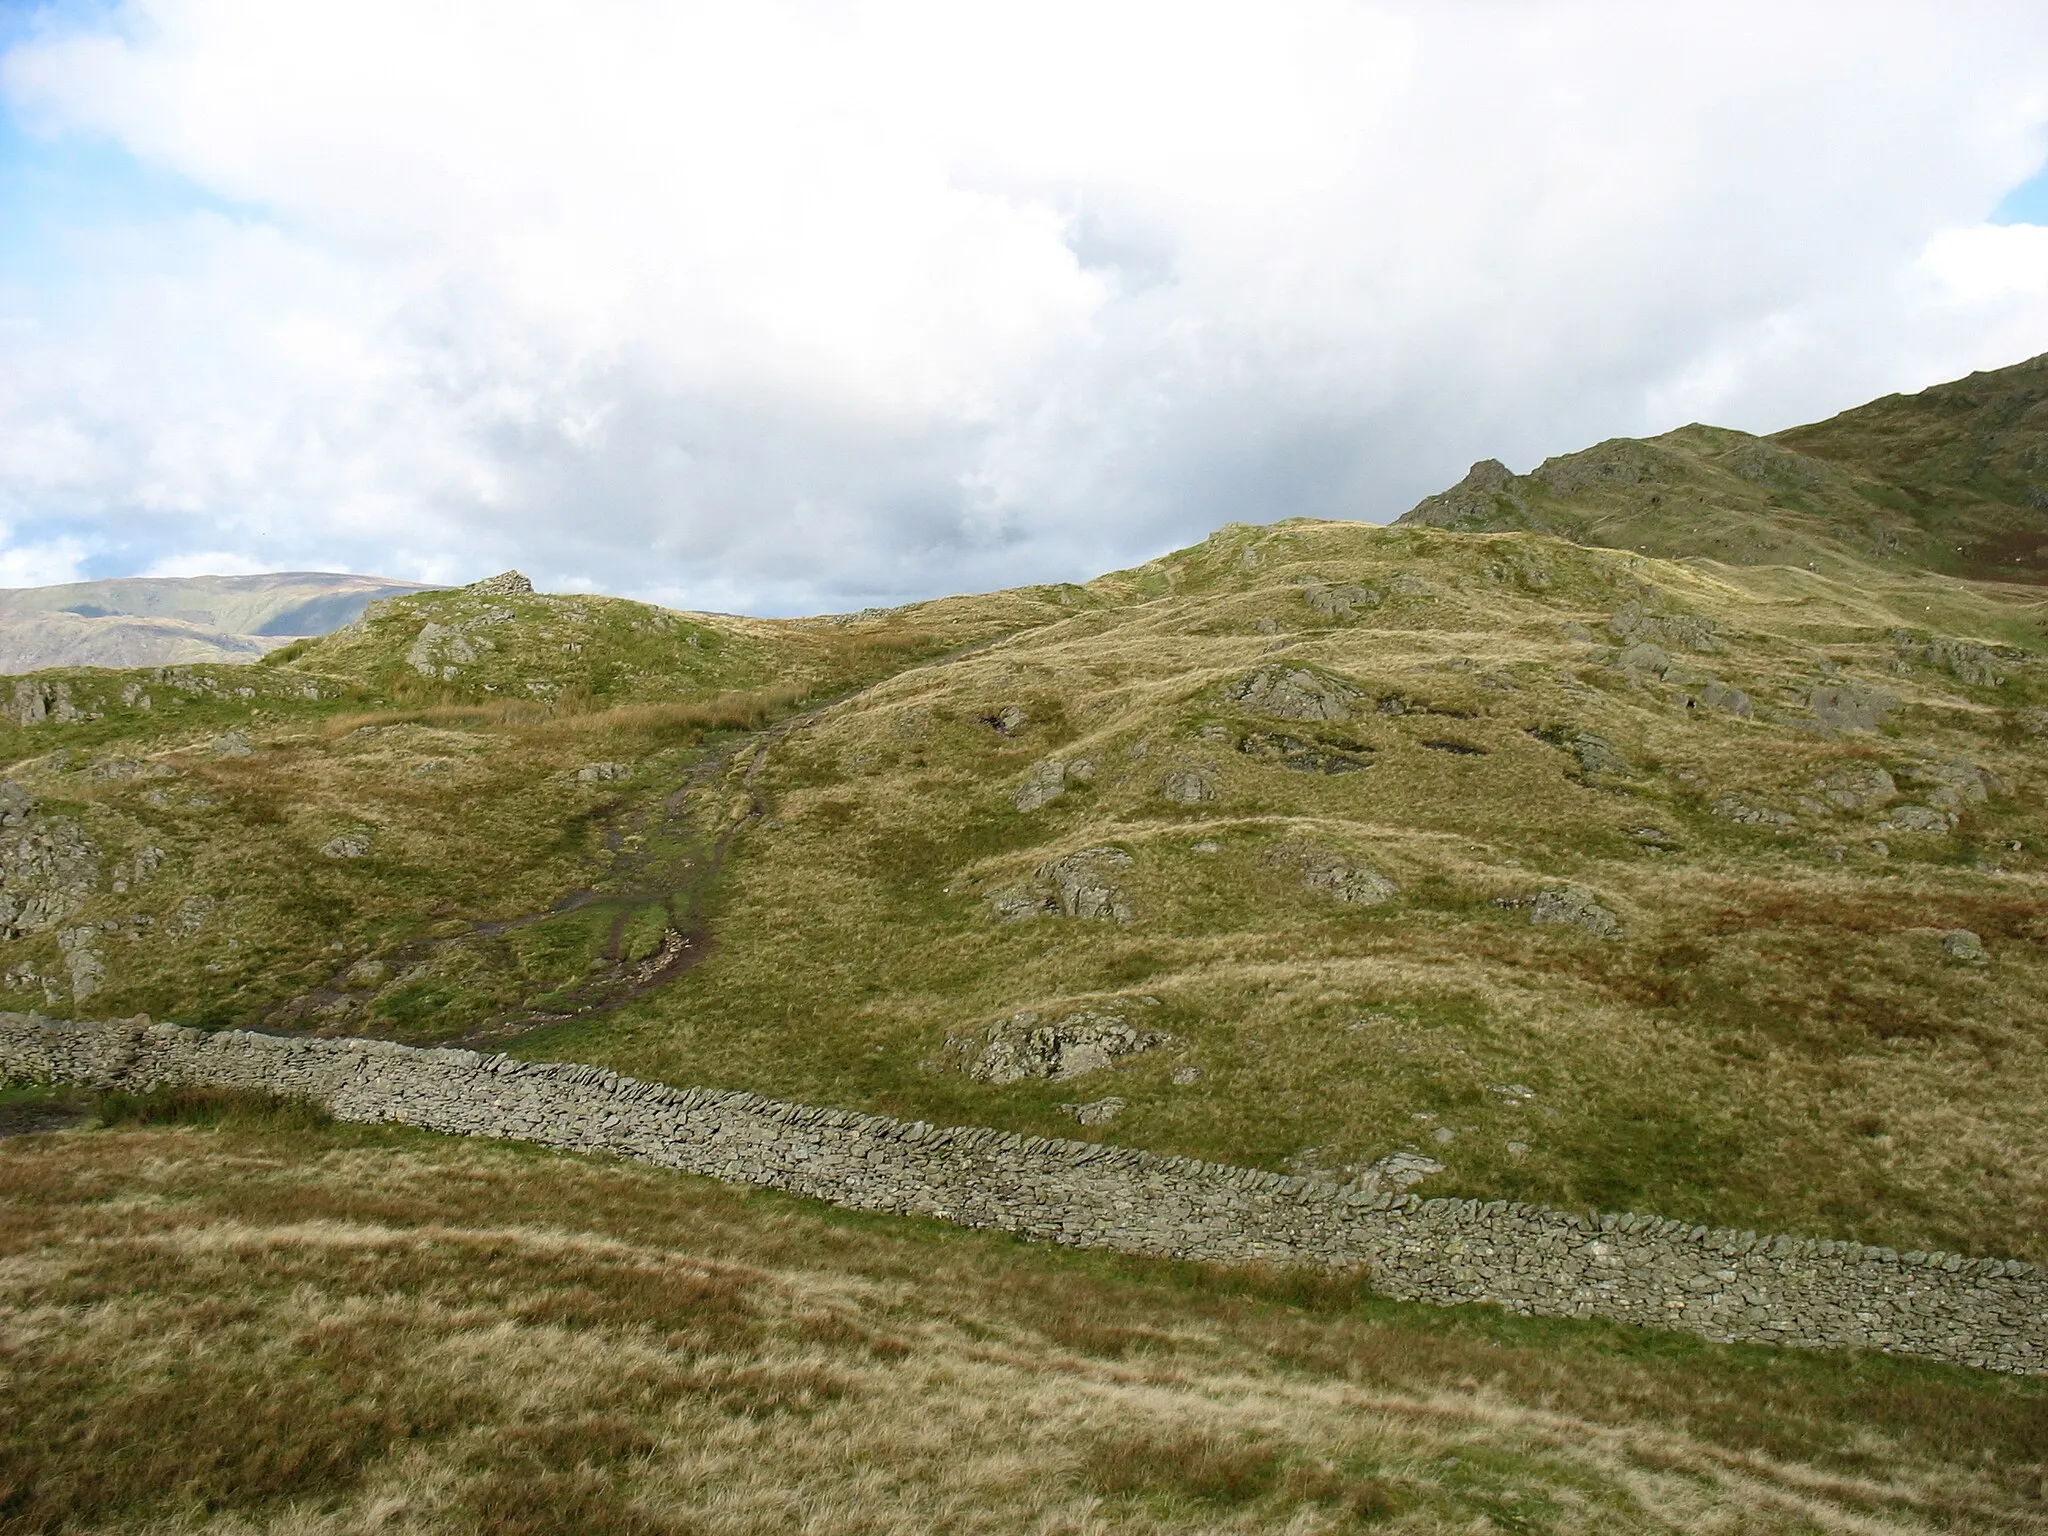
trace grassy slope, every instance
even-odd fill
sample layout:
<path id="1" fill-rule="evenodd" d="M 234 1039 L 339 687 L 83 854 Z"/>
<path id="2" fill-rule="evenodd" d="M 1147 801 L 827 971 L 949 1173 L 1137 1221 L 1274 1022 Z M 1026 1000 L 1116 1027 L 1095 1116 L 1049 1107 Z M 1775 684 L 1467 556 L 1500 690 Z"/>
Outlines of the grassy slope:
<path id="1" fill-rule="evenodd" d="M 2043 727 L 2037 592 L 1867 569 L 1854 585 L 1805 571 L 1658 561 L 1541 538 L 1299 523 L 1225 530 L 1200 547 L 1093 585 L 1094 608 L 868 690 L 772 746 L 752 783 L 768 814 L 741 836 L 706 962 L 673 986 L 610 1016 L 538 1032 L 521 1049 L 686 1081 L 1339 1174 L 1409 1148 L 1448 1165 L 1425 1191 L 1582 1203 L 1892 1242 L 2048 1257 L 2048 1086 L 2037 732 Z M 1080 1081 L 993 1086 L 965 1076 L 946 1044 L 1017 1011 L 1115 1011 L 1175 1042 Z M 995 920 L 987 900 L 1063 854 L 1101 845 L 1123 849 L 1133 921 Z M 1936 788 L 1913 774 L 1959 761 L 1991 770 L 2000 787 L 1943 835 L 1885 830 L 1886 809 L 1842 810 L 1815 783 L 1876 764 L 1917 804 Z M 1225 688 L 1276 661 L 1346 681 L 1361 698 L 1350 720 L 1318 726 L 1261 719 Z M 1401 887 L 1390 903 L 1347 907 L 1312 889 L 1277 855 L 1306 844 L 1376 868 Z M 1239 749 L 1260 731 L 1332 738 L 1374 766 L 1339 778 L 1293 772 Z M 1824 732 L 1805 706 L 1813 687 L 1887 689 L 1900 700 L 1882 732 Z M 1595 895 L 1624 925 L 1619 939 L 1531 921 L 1530 907 L 1499 905 L 1566 882 Z M 1095 777 L 1033 812 L 1011 803 L 1036 763 L 1090 761 Z M 1058 1107 L 1114 1094 L 1129 1104 L 1114 1124 L 1083 1132 Z M 1989 965 L 1945 961 L 1939 939 L 1956 927 L 1984 936 Z M 1749 693 L 1752 719 L 1696 706 L 1711 678 Z M 1787 816 L 1785 826 L 1733 823 L 1714 812 L 1728 797 Z M 1161 789 L 1189 771 L 1213 785 L 1214 799 L 1184 806 Z M 1624 763 L 1594 772 L 1568 747 L 1594 733 Z M 1613 632 L 1664 637 L 1652 669 Z M 1380 597 L 1332 618 L 1329 597 L 1355 588 Z M 1013 704 L 1029 717 L 1015 736 L 987 723 Z M 1929 650 L 1929 636 L 1964 637 L 1983 650 Z"/>
<path id="2" fill-rule="evenodd" d="M 1908 396 L 1888 396 L 1825 421 L 1776 433 L 1773 440 L 1812 458 L 1848 469 L 1895 492 L 1895 505 L 1940 539 L 1941 569 L 1980 577 L 2039 580 L 2048 569 L 2048 354 L 2008 368 L 1976 374 Z"/>
<path id="3" fill-rule="evenodd" d="M 865 1219 L 661 1173 L 384 1128 L 335 1127 L 222 1099 L 102 1104 L 116 1128 L 15 1137 L 0 1152 L 0 1530 L 589 1533 L 708 1536 L 798 1529 L 841 1532 L 1553 1532 L 2042 1530 L 2048 1388 L 1888 1358 L 1710 1347 L 1679 1336 L 1388 1304 L 1347 1286 L 1064 1253 L 913 1221 Z M 39 1106 L 0 1101 L 16 1125 Z"/>
<path id="4" fill-rule="evenodd" d="M 1478 532 L 1536 531 L 1667 558 L 1702 556 L 1726 563 L 1805 567 L 1853 580 L 1867 567 L 2039 584 L 2048 574 L 2048 356 L 1905 396 L 1894 396 L 1768 438 L 1696 424 L 1646 440 L 1618 439 L 1546 461 L 1528 476 L 1515 476 L 1495 462 L 1479 466 L 1458 486 L 1421 502 L 1401 523 Z"/>
<path id="5" fill-rule="evenodd" d="M 783 623 L 676 614 L 619 599 L 489 595 L 458 591 L 390 600 L 353 628 L 276 653 L 259 666 L 47 673 L 35 685 L 65 691 L 70 718 L 0 728 L 9 777 L 39 798 L 36 828 L 73 824 L 98 857 L 94 894 L 64 921 L 6 944 L 1 955 L 15 1002 L 82 1016 L 141 1011 L 212 1025 L 266 1024 L 446 1039 L 525 1007 L 572 1006 L 591 981 L 616 981 L 656 952 L 702 882 L 721 805 L 700 816 L 685 791 L 749 733 L 810 703 L 1059 608 L 1033 595 L 934 604 L 846 621 Z M 578 891 L 584 904 L 549 920 L 506 928 Z M 81 995 L 76 964 L 80 935 L 102 976 Z M 425 657 L 417 645 L 431 625 L 444 635 Z"/>

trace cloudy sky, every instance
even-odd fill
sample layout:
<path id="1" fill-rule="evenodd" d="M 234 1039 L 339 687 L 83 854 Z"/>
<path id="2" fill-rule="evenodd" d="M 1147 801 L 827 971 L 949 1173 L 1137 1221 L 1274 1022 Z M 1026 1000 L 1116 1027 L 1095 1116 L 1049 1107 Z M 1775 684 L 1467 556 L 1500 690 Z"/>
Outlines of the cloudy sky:
<path id="1" fill-rule="evenodd" d="M 771 0 L 165 0 L 36 6 L 0 0 L 0 586 L 120 574 L 319 568 L 462 582 L 516 564 L 549 588 L 619 591 L 694 607 L 791 614 L 1100 572 L 1199 538 L 1220 523 L 1305 515 L 1389 519 L 1488 455 L 1525 470 L 1547 454 L 1702 419 L 1764 431 L 2048 348 L 2048 5 L 1811 0 L 1652 5 L 1503 0 L 848 4 Z"/>

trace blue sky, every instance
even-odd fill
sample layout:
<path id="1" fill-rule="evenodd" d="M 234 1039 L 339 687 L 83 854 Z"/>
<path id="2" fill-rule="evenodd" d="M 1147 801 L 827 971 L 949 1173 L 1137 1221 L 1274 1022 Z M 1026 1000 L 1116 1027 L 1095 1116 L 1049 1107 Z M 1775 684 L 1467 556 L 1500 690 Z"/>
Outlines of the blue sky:
<path id="1" fill-rule="evenodd" d="M 1850 26 L 1860 8 L 1729 3 L 1713 14 L 1585 2 L 1500 7 L 1307 0 L 1191 8 L 1154 3 L 752 5 L 365 0 L 236 6 L 153 0 L 0 13 L 0 585 L 132 572 L 335 567 L 452 581 L 519 564 L 546 584 L 761 612 L 807 611 L 1099 572 L 1241 521 L 1296 515 L 1390 518 L 1486 456 L 1526 468 L 1547 454 L 1701 418 L 1761 431 L 2048 349 L 2048 22 L 2039 5 L 1896 5 L 1885 28 Z"/>
<path id="2" fill-rule="evenodd" d="M 2029 224 L 2048 227 L 2048 165 L 2044 165 L 2039 171 L 2003 196 L 1990 216 L 1990 222 L 1997 225 Z"/>

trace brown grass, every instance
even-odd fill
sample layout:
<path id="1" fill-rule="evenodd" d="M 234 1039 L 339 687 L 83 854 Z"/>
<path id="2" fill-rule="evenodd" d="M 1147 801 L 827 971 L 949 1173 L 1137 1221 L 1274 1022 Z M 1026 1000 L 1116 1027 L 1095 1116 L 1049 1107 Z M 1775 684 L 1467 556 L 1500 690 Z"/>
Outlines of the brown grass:
<path id="1" fill-rule="evenodd" d="M 1263 1270 L 1218 1271 L 1040 1249 L 911 1221 L 862 1218 L 643 1170 L 379 1128 L 308 1127 L 253 1099 L 233 1105 L 164 1098 L 122 1110 L 123 1128 L 13 1138 L 0 1167 L 0 1532 L 92 1530 L 599 1532 L 958 1531 L 1905 1531 L 2048 1528 L 2042 1497 L 2048 1402 L 2042 1386 L 1880 1358 L 1794 1354 L 1380 1302 L 1353 1282 Z"/>

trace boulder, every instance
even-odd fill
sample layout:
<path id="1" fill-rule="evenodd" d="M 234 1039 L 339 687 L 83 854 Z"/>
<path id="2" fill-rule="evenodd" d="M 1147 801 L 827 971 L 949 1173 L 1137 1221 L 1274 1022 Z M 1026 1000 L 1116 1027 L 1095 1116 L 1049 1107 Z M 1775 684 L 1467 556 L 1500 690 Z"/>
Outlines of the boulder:
<path id="1" fill-rule="evenodd" d="M 372 839 L 369 832 L 362 830 L 353 830 L 338 835 L 321 846 L 320 851 L 324 856 L 335 859 L 350 860 L 366 857 L 372 850 Z"/>
<path id="2" fill-rule="evenodd" d="M 1012 796 L 1012 805 L 1020 812 L 1031 812 L 1057 800 L 1064 794 L 1069 773 L 1068 765 L 1062 760 L 1048 759 L 1033 766 L 1027 773 L 1023 782 Z"/>
<path id="3" fill-rule="evenodd" d="M 1139 1031 L 1117 1014 L 1082 1009 L 1049 1021 L 1036 1011 L 1024 1010 L 991 1024 L 979 1037 L 949 1037 L 947 1050 L 956 1057 L 965 1057 L 965 1074 L 978 1081 L 1002 1085 L 1028 1080 L 1069 1081 L 1109 1067 L 1116 1061 L 1170 1043 L 1172 1037 L 1161 1031 Z"/>
<path id="4" fill-rule="evenodd" d="M 1827 685 L 1813 687 L 1808 693 L 1807 706 L 1814 719 L 1832 730 L 1846 732 L 1872 732 L 1880 729 L 1887 717 L 1900 703 L 1898 695 L 1888 690 L 1851 685 Z"/>
<path id="5" fill-rule="evenodd" d="M 1348 718 L 1359 696 L 1355 688 L 1307 668 L 1273 664 L 1256 670 L 1226 687 L 1226 697 L 1250 711 L 1273 718 L 1303 721 L 1341 721 Z"/>
<path id="6" fill-rule="evenodd" d="M 1044 864 L 1038 871 L 1039 879 L 1051 885 L 1058 912 L 1068 917 L 1129 922 L 1134 912 L 1126 896 L 1110 877 L 1116 872 L 1130 868 L 1134 862 L 1131 855 L 1117 848 L 1099 847 L 1084 850 Z"/>
<path id="7" fill-rule="evenodd" d="M 1169 772 L 1161 781 L 1160 793 L 1170 800 L 1183 805 L 1192 805 L 1211 802 L 1218 798 L 1212 771 L 1201 767 L 1180 767 Z"/>
<path id="8" fill-rule="evenodd" d="M 1725 684 L 1717 680 L 1710 680 L 1699 691 L 1698 700 L 1710 709 L 1745 719 L 1753 717 L 1753 705 L 1749 695 L 1742 690 Z"/>
<path id="9" fill-rule="evenodd" d="M 1600 904 L 1589 892 L 1573 887 L 1556 887 L 1539 892 L 1531 906 L 1531 923 L 1535 925 L 1571 925 L 1604 938 L 1620 938 L 1624 929 L 1617 915 Z"/>
<path id="10" fill-rule="evenodd" d="M 1967 963 L 1982 963 L 1990 959 L 1978 935 L 1970 930 L 1957 929 L 1944 934 L 1941 943 L 1942 952 L 1946 958 Z"/>
<path id="11" fill-rule="evenodd" d="M 1029 715 L 1020 705 L 1009 704 L 981 716 L 983 723 L 999 735 L 1008 738 L 1018 737 L 1029 725 Z"/>
<path id="12" fill-rule="evenodd" d="M 1263 860 L 1267 866 L 1298 871 L 1303 888 L 1348 904 L 1367 906 L 1384 903 L 1398 894 L 1399 887 L 1382 873 L 1360 860 L 1323 845 L 1300 841 L 1281 844 L 1268 851 Z"/>
<path id="13" fill-rule="evenodd" d="M 1381 1158 L 1359 1171 L 1354 1185 L 1363 1193 L 1400 1194 L 1429 1178 L 1444 1171 L 1446 1165 L 1435 1159 L 1415 1151 L 1403 1151 Z"/>
<path id="14" fill-rule="evenodd" d="M 1059 1113 L 1071 1115 L 1083 1126 L 1093 1126 L 1111 1123 L 1127 1105 L 1123 1097 L 1111 1096 L 1087 1103 L 1060 1104 L 1055 1107 Z"/>
<path id="15" fill-rule="evenodd" d="M 1811 782 L 1811 786 L 1827 801 L 1840 809 L 1852 811 L 1879 808 L 1897 798 L 1897 785 L 1888 771 L 1875 763 L 1851 763 Z"/>

